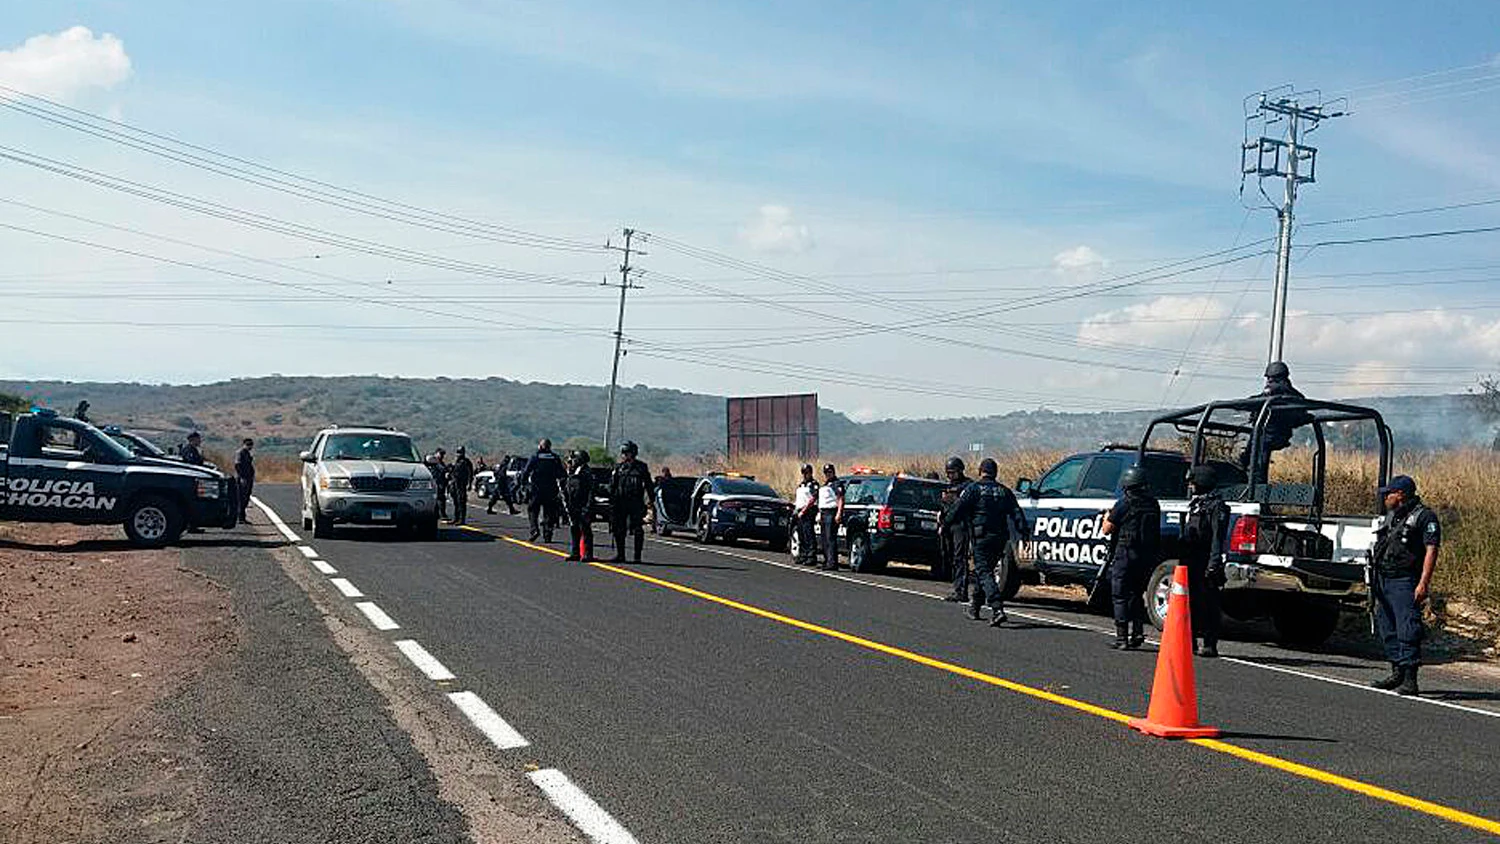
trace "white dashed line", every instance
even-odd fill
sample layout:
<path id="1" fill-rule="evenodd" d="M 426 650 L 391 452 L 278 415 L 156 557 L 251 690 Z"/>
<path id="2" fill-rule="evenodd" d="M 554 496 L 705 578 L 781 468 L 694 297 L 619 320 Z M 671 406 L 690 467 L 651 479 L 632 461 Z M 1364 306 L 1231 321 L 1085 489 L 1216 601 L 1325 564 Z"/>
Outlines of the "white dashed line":
<path id="1" fill-rule="evenodd" d="M 500 750 L 511 750 L 529 746 L 530 742 L 502 718 L 481 698 L 475 692 L 465 691 L 447 694 L 449 698 L 475 726 L 483 734 Z"/>
<path id="2" fill-rule="evenodd" d="M 297 547 L 300 553 L 302 553 L 306 558 L 311 559 L 319 557 L 319 554 L 312 547 L 305 545 L 298 545 Z"/>
<path id="3" fill-rule="evenodd" d="M 401 640 L 394 643 L 397 648 L 420 670 L 430 679 L 434 681 L 448 681 L 456 679 L 455 675 L 427 651 L 416 640 Z"/>
<path id="4" fill-rule="evenodd" d="M 347 579 L 335 577 L 328 580 L 340 593 L 349 598 L 357 598 L 364 597 L 364 594 Z"/>
<path id="5" fill-rule="evenodd" d="M 309 562 L 316 570 L 325 575 L 332 575 L 337 574 L 337 570 L 332 565 L 321 559 L 310 559 Z"/>
<path id="6" fill-rule="evenodd" d="M 395 621 L 373 602 L 361 602 L 354 604 L 369 620 L 377 630 L 385 631 L 399 629 L 401 627 Z"/>
<path id="7" fill-rule="evenodd" d="M 580 831 L 596 844 L 637 844 L 637 839 L 558 769 L 543 769 L 527 773 L 528 778 L 540 788 L 550 801 L 562 811 Z"/>

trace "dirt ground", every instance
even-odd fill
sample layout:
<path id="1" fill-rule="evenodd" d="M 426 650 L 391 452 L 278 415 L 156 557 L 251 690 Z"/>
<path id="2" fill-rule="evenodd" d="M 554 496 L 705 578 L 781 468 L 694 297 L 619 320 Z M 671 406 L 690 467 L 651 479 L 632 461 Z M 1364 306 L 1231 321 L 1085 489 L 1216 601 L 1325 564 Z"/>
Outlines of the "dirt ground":
<path id="1" fill-rule="evenodd" d="M 154 726 L 150 710 L 153 702 L 177 689 L 210 658 L 234 647 L 237 628 L 224 591 L 200 576 L 179 567 L 177 550 L 143 552 L 126 547 L 117 528 L 47 525 L 0 527 L 0 759 L 0 836 L 12 844 L 99 840 L 120 822 L 148 828 L 156 824 L 172 827 L 190 810 L 199 768 L 190 745 Z"/>

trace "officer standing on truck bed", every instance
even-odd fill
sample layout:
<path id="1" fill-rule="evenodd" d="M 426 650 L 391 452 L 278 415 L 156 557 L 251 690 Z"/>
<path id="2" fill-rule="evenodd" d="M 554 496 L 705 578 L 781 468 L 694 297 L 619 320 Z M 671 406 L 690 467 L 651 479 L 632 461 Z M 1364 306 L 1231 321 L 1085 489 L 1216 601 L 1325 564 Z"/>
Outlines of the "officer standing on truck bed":
<path id="1" fill-rule="evenodd" d="M 1159 561 L 1161 516 L 1159 503 L 1147 488 L 1146 473 L 1140 465 L 1133 465 L 1122 474 L 1121 481 L 1124 492 L 1108 513 L 1101 531 L 1112 540 L 1110 571 L 1116 638 L 1112 647 L 1122 650 L 1134 650 L 1144 643 L 1145 606 L 1143 594 L 1146 578 Z"/>
<path id="2" fill-rule="evenodd" d="M 969 600 L 969 591 L 971 539 L 967 523 L 959 521 L 948 524 L 940 523 L 939 536 L 944 563 L 952 577 L 953 592 L 942 600 L 966 604 Z M 948 485 L 942 494 L 945 510 L 951 510 L 956 504 L 963 491 L 972 481 L 964 474 L 966 466 L 960 457 L 954 456 L 947 459 L 945 469 Z"/>
<path id="3" fill-rule="evenodd" d="M 450 470 L 449 486 L 451 491 L 453 507 L 453 524 L 466 524 L 468 499 L 468 492 L 473 480 L 474 470 L 473 464 L 467 456 L 465 446 L 459 446 L 456 451 L 456 459 Z"/>
<path id="4" fill-rule="evenodd" d="M 1395 691 L 1403 695 L 1418 695 L 1418 669 L 1421 657 L 1420 647 L 1423 636 L 1422 606 L 1429 594 L 1431 581 L 1441 543 L 1441 526 L 1436 514 L 1421 501 L 1414 479 L 1403 475 L 1391 479 L 1387 485 L 1379 489 L 1387 512 L 1371 554 L 1374 589 L 1372 597 L 1376 625 L 1392 669 L 1391 675 L 1372 684 L 1376 688 Z"/>
<path id="5" fill-rule="evenodd" d="M 625 542 L 627 534 L 633 537 L 633 562 L 641 562 L 644 539 L 643 524 L 647 503 L 654 498 L 654 487 L 649 468 L 637 459 L 638 447 L 633 441 L 626 441 L 621 447 L 620 460 L 615 466 L 610 480 L 611 528 L 615 546 L 614 563 L 625 562 Z"/>
<path id="6" fill-rule="evenodd" d="M 566 561 L 593 562 L 594 541 L 590 511 L 593 502 L 594 488 L 594 477 L 589 464 L 590 460 L 587 450 L 579 449 L 571 452 L 568 463 L 568 474 L 564 482 L 563 493 L 563 503 L 570 527 L 570 548 Z"/>
<path id="7" fill-rule="evenodd" d="M 819 484 L 814 478 L 814 470 L 811 464 L 804 463 L 801 467 L 801 480 L 795 492 L 793 504 L 793 527 L 797 540 L 797 556 L 796 561 L 797 565 L 812 566 L 817 563 L 817 526 Z"/>
<path id="8" fill-rule="evenodd" d="M 1228 506 L 1217 491 L 1217 475 L 1213 465 L 1201 464 L 1191 468 L 1188 475 L 1190 498 L 1183 528 L 1180 557 L 1182 565 L 1187 565 L 1193 633 L 1196 643 L 1196 654 L 1202 657 L 1216 657 L 1221 617 L 1220 591 L 1225 581 L 1225 544 L 1229 529 L 1230 512 Z"/>
<path id="9" fill-rule="evenodd" d="M 992 613 L 991 626 L 996 627 L 1006 622 L 1001 587 L 996 578 L 997 569 L 1002 563 L 1010 538 L 1010 533 L 1020 511 L 1019 504 L 1011 491 L 997 481 L 998 465 L 992 458 L 986 458 L 980 462 L 978 481 L 966 485 L 953 506 L 940 514 L 940 523 L 947 527 L 965 525 L 972 542 L 975 584 L 972 599 L 966 612 L 969 618 L 979 621 L 981 601 L 989 604 Z"/>
<path id="10" fill-rule="evenodd" d="M 519 483 L 528 487 L 528 513 L 530 529 L 529 540 L 535 542 L 540 537 L 544 542 L 551 543 L 560 505 L 561 484 L 567 474 L 562 461 L 553 451 L 550 439 L 544 437 L 539 443 L 537 452 L 529 459 L 519 478 Z"/>

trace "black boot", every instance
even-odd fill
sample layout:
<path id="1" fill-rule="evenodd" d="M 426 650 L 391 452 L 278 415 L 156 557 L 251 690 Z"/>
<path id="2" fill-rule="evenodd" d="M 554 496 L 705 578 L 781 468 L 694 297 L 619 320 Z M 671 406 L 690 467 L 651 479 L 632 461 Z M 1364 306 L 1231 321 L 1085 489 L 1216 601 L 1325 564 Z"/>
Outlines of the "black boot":
<path id="1" fill-rule="evenodd" d="M 1116 623 L 1116 636 L 1111 645 L 1112 649 L 1123 650 L 1129 648 L 1128 639 L 1128 625 Z"/>
<path id="2" fill-rule="evenodd" d="M 1404 668 L 1402 681 L 1395 690 L 1398 695 L 1409 696 L 1414 696 L 1419 694 L 1418 680 L 1418 665 L 1411 665 Z"/>
<path id="3" fill-rule="evenodd" d="M 1380 680 L 1371 683 L 1371 687 L 1382 690 L 1394 690 L 1403 683 L 1404 679 L 1405 673 L 1402 667 L 1393 663 L 1391 666 L 1391 674 Z"/>
<path id="4" fill-rule="evenodd" d="M 991 627 L 999 627 L 1007 621 L 1007 617 L 1003 607 L 999 606 L 992 607 L 992 618 L 990 624 Z"/>
<path id="5" fill-rule="evenodd" d="M 1208 658 L 1218 658 L 1218 653 L 1216 645 L 1216 641 L 1206 639 L 1196 648 L 1196 654 L 1201 657 Z"/>
<path id="6" fill-rule="evenodd" d="M 1136 621 L 1131 623 L 1130 628 L 1130 633 L 1127 644 L 1129 649 L 1139 649 L 1145 642 L 1145 638 L 1143 632 L 1143 626 L 1141 622 Z"/>
<path id="7" fill-rule="evenodd" d="M 981 620 L 980 611 L 980 605 L 971 603 L 966 609 L 966 617 L 975 621 Z"/>
<path id="8" fill-rule="evenodd" d="M 968 600 L 967 596 L 962 595 L 955 593 L 951 593 L 948 595 L 943 597 L 943 601 L 947 602 L 962 603 L 966 603 Z"/>

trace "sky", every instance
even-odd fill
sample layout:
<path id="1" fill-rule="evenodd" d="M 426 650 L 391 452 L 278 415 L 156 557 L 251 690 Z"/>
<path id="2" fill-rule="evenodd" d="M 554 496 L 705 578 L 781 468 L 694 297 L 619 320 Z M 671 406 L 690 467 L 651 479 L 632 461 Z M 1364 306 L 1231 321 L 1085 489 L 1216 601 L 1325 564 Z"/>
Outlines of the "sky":
<path id="1" fill-rule="evenodd" d="M 1302 187 L 1296 206 L 1285 357 L 1306 392 L 1331 397 L 1459 392 L 1500 368 L 1500 231 L 1500 196 L 1500 7 L 1487 0 L 1424 8 L 1408 2 L 1212 4 L 797 3 L 629 4 L 471 0 L 270 0 L 242 3 L 8 1 L 0 26 L 0 378 L 196 383 L 273 374 L 501 377 L 525 381 L 607 383 L 614 339 L 623 228 L 636 229 L 620 382 L 730 395 L 811 391 L 856 419 L 984 415 L 1023 409 L 1106 410 L 1173 406 L 1257 390 L 1267 354 L 1275 256 L 1277 180 L 1241 182 L 1243 140 L 1285 130 L 1245 119 L 1267 89 L 1339 112 L 1306 140 L 1318 149 L 1316 182 Z"/>

